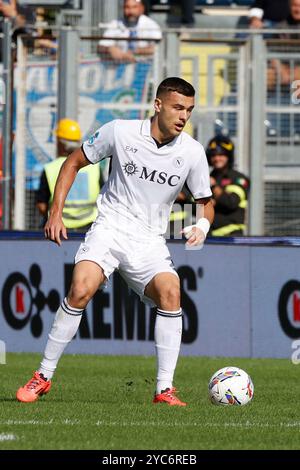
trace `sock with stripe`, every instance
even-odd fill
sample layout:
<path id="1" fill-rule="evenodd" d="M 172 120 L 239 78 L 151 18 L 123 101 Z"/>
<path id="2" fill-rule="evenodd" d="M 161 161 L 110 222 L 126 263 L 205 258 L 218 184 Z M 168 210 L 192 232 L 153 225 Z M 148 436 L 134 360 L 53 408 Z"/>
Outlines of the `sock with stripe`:
<path id="1" fill-rule="evenodd" d="M 48 339 L 45 350 L 43 359 L 38 372 L 42 374 L 45 378 L 49 380 L 52 378 L 58 362 L 62 354 L 68 343 L 72 340 L 78 329 L 82 316 L 83 310 L 72 307 L 68 304 L 66 297 L 61 304 L 56 314 Z"/>
<path id="2" fill-rule="evenodd" d="M 157 384 L 156 393 L 158 394 L 167 388 L 172 388 L 172 383 L 180 348 L 182 332 L 182 310 L 172 311 L 174 312 L 162 310 L 157 308 L 157 314 L 155 324 L 154 336 L 157 356 L 157 367 L 158 371 L 157 376 Z"/>

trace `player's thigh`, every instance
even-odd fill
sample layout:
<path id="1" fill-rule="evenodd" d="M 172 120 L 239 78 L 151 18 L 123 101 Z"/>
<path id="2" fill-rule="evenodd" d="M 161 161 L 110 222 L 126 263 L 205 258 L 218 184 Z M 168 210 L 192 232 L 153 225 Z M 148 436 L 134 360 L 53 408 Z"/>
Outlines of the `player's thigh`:
<path id="1" fill-rule="evenodd" d="M 84 298 L 88 298 L 88 300 L 94 295 L 97 290 L 106 280 L 102 267 L 98 264 L 92 261 L 84 260 L 77 263 L 74 267 L 71 285 L 68 297 Z"/>
<path id="2" fill-rule="evenodd" d="M 155 275 L 151 281 L 147 285 L 145 289 L 145 293 L 146 297 L 150 298 L 158 307 L 164 310 L 172 309 L 176 310 L 180 308 L 180 281 L 178 275 L 174 270 L 174 273 L 170 272 L 161 272 Z"/>

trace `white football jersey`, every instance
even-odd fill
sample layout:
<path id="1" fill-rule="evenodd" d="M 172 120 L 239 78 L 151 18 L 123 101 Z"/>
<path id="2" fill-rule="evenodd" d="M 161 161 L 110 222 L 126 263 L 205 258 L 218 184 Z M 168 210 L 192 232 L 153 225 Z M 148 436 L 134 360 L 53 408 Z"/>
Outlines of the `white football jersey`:
<path id="1" fill-rule="evenodd" d="M 209 170 L 206 155 L 202 145 L 187 134 L 183 132 L 169 143 L 158 148 L 156 142 L 151 136 L 151 122 L 149 118 L 145 120 L 114 120 L 100 127 L 91 138 L 83 144 L 82 148 L 87 159 L 94 164 L 105 158 L 111 158 L 111 170 L 108 180 L 103 187 L 98 199 L 99 218 L 105 220 L 109 225 L 136 235 L 140 238 L 155 235 L 162 235 L 166 232 L 173 203 L 185 183 L 195 199 L 211 197 Z"/>

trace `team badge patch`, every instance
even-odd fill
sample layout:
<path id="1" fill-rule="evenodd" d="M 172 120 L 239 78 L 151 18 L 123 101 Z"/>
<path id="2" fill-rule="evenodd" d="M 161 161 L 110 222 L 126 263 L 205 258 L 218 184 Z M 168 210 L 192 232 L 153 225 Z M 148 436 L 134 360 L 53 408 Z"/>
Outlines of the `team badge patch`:
<path id="1" fill-rule="evenodd" d="M 85 245 L 81 247 L 80 252 L 80 253 L 84 253 L 88 251 L 89 251 L 89 246 Z"/>
<path id="2" fill-rule="evenodd" d="M 184 159 L 181 157 L 176 157 L 173 161 L 173 163 L 176 169 L 177 168 L 182 168 L 184 164 Z"/>
<path id="3" fill-rule="evenodd" d="M 98 130 L 96 133 L 89 138 L 87 143 L 88 143 L 89 146 L 92 146 L 97 138 L 98 138 L 99 134 L 100 134 Z"/>

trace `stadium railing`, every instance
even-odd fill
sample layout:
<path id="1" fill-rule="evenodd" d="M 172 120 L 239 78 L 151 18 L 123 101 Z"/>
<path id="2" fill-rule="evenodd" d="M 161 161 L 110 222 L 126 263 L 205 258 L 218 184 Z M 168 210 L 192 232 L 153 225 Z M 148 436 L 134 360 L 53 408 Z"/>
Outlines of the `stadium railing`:
<path id="1" fill-rule="evenodd" d="M 250 203 L 254 193 L 262 202 L 254 208 L 263 223 L 261 231 L 256 231 L 250 217 L 248 234 L 261 235 L 296 236 L 300 235 L 299 199 L 300 195 L 299 154 L 299 107 L 291 101 L 292 87 L 299 65 L 296 49 L 299 45 L 298 39 L 272 40 L 269 35 L 283 33 L 269 30 L 267 38 L 258 32 L 229 30 L 211 29 L 164 29 L 162 42 L 156 42 L 154 55 L 151 59 L 143 57 L 134 64 L 119 64 L 98 55 L 97 45 L 101 37 L 101 30 L 95 28 L 89 36 L 80 30 L 79 98 L 73 97 L 78 100 L 79 120 L 82 124 L 85 137 L 89 136 L 97 127 L 114 118 L 142 118 L 151 115 L 154 89 L 157 83 L 166 76 L 179 74 L 193 83 L 197 91 L 197 102 L 187 131 L 204 144 L 217 132 L 229 133 L 236 145 L 236 168 L 248 175 L 252 169 L 251 162 L 254 157 L 261 163 L 261 187 L 250 195 Z M 55 157 L 55 141 L 52 133 L 56 120 L 57 92 L 57 64 L 56 51 L 44 48 L 30 38 L 23 37 L 22 41 L 25 64 L 22 75 L 15 64 L 15 98 L 22 88 L 24 101 L 23 116 L 14 116 L 14 134 L 23 137 L 26 158 L 25 223 L 24 229 L 40 229 L 41 223 L 35 207 L 35 193 L 43 165 Z M 251 72 L 256 59 L 253 47 L 253 37 L 260 38 L 260 57 L 263 65 L 259 73 L 263 102 L 259 102 L 253 94 L 253 82 Z M 281 66 L 288 66 L 291 71 L 290 87 L 281 85 Z M 261 153 L 255 157 L 254 146 L 260 138 Z M 260 130 L 257 140 L 252 129 Z M 269 83 L 271 74 L 273 81 L 272 89 Z M 256 188 L 256 181 L 252 181 L 252 188 Z M 14 147 L 13 163 L 16 156 Z"/>

